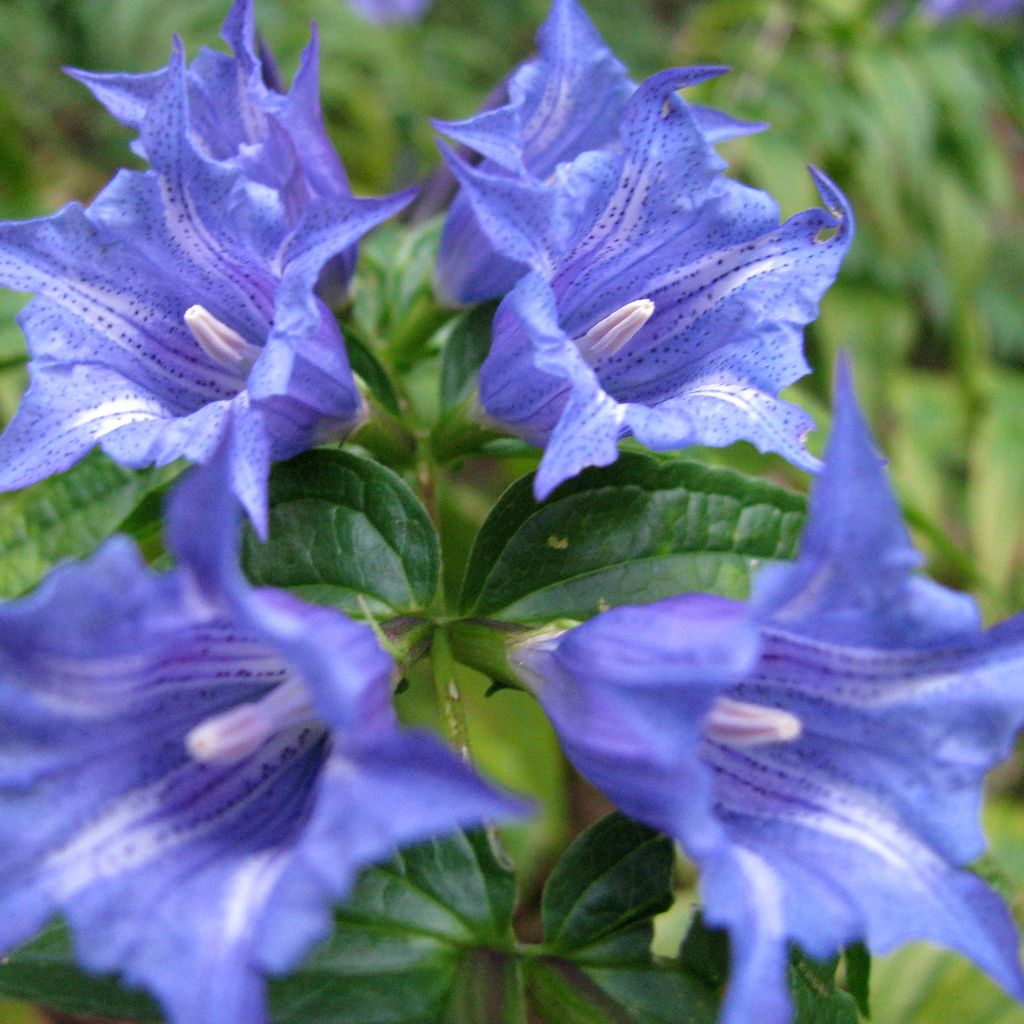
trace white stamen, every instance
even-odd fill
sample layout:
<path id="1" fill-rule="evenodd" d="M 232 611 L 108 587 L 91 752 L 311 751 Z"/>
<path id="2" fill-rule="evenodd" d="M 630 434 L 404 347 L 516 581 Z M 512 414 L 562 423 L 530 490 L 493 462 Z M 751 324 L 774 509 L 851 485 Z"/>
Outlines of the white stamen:
<path id="1" fill-rule="evenodd" d="M 267 739 L 284 728 L 316 718 L 316 713 L 305 685 L 299 679 L 290 679 L 276 687 L 261 700 L 242 704 L 228 711 L 212 716 L 190 730 L 185 739 L 186 748 L 193 759 L 206 763 L 230 764 L 241 760 L 257 750 Z"/>
<path id="2" fill-rule="evenodd" d="M 213 360 L 222 365 L 245 372 L 251 368 L 261 352 L 260 348 L 249 343 L 236 331 L 219 320 L 201 305 L 193 305 L 184 313 L 183 320 L 200 346 Z"/>
<path id="3" fill-rule="evenodd" d="M 802 723 L 798 717 L 784 710 L 720 697 L 715 702 L 705 722 L 705 734 L 711 741 L 733 747 L 745 747 L 777 742 L 787 742 L 797 739 L 802 731 Z"/>
<path id="4" fill-rule="evenodd" d="M 655 312 L 655 303 L 647 298 L 633 301 L 621 307 L 590 328 L 581 338 L 575 340 L 588 364 L 594 365 L 602 359 L 618 351 L 633 338 Z"/>

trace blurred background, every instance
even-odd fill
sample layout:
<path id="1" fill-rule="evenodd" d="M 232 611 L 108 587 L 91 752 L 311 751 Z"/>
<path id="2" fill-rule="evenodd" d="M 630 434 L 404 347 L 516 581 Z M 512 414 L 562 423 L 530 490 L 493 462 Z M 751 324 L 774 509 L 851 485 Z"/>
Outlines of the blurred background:
<path id="1" fill-rule="evenodd" d="M 725 63 L 734 72 L 686 95 L 737 116 L 771 123 L 770 131 L 723 145 L 734 175 L 777 196 L 785 216 L 816 202 L 804 165 L 818 164 L 849 194 L 859 223 L 854 246 L 807 342 L 815 375 L 798 385 L 799 399 L 827 426 L 830 366 L 839 347 L 852 349 L 862 396 L 891 463 L 897 488 L 934 576 L 977 594 L 989 621 L 1024 607 L 1024 15 L 994 23 L 974 17 L 936 21 L 915 3 L 886 0 L 583 0 L 601 33 L 637 79 L 672 64 Z M 438 161 L 429 119 L 468 117 L 507 71 L 530 52 L 547 0 L 437 0 L 420 23 L 381 26 L 365 23 L 341 0 L 257 0 L 258 23 L 288 80 L 315 17 L 323 36 L 322 89 L 328 124 L 358 193 L 380 193 L 430 175 Z M 171 34 L 181 33 L 192 56 L 203 42 L 214 46 L 228 0 L 0 0 L 0 219 L 45 215 L 71 199 L 89 200 L 121 165 L 131 164 L 129 137 L 60 67 L 140 71 L 166 63 Z M 469 708 L 475 751 L 486 768 L 545 803 L 543 821 L 513 846 L 528 886 L 586 815 L 539 710 L 519 706 L 514 730 L 501 696 Z M 1024 1012 L 959 959 L 917 946 L 876 963 L 873 1019 L 881 1024 L 1024 1024 Z M 987 824 L 994 851 L 982 868 L 1024 913 L 1024 772 L 1009 764 L 994 777 Z M 10 417 L 25 382 L 23 340 L 14 318 L 25 297 L 0 292 L 0 425 Z M 759 473 L 766 465 L 740 448 L 708 457 Z M 0 1002 L 0 1024 L 41 1021 L 37 1011 Z M 677 924 L 669 914 L 658 934 L 663 952 L 673 953 Z M 772 472 L 798 487 L 807 483 L 773 462 Z M 472 525 L 488 504 L 458 511 Z"/>

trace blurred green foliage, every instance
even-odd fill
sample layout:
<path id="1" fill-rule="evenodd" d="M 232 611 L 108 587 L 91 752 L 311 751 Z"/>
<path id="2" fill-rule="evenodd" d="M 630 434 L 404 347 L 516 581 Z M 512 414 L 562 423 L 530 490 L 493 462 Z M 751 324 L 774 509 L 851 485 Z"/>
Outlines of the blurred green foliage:
<path id="1" fill-rule="evenodd" d="M 802 399 L 826 426 L 830 367 L 838 348 L 852 349 L 861 391 L 891 462 L 896 483 L 934 574 L 978 594 L 988 617 L 1001 617 L 1024 606 L 1024 31 L 1024 23 L 928 22 L 909 0 L 583 0 L 602 33 L 637 78 L 674 63 L 725 63 L 735 71 L 694 91 L 692 98 L 752 120 L 771 122 L 771 130 L 722 147 L 736 177 L 774 193 L 786 215 L 816 201 L 804 165 L 818 164 L 849 193 L 859 224 L 854 246 L 809 338 L 809 357 L 817 372 L 800 386 Z M 364 24 L 342 0 L 256 0 L 259 26 L 289 77 L 315 17 L 321 27 L 323 107 L 357 192 L 377 193 L 421 179 L 438 165 L 429 118 L 469 116 L 513 65 L 529 53 L 548 0 L 438 0 L 422 24 L 382 27 Z M 172 33 L 181 33 L 191 54 L 214 41 L 229 0 L 0 0 L 0 218 L 44 215 L 70 199 L 89 200 L 121 165 L 136 163 L 126 147 L 130 137 L 60 67 L 141 71 L 165 63 Z M 501 780 L 542 800 L 546 813 L 538 829 L 511 836 L 521 870 L 528 877 L 572 834 L 573 801 L 555 743 L 536 708 L 512 694 L 485 700 L 471 684 L 474 754 Z M 1012 1023 L 1024 1015 L 957 959 L 915 948 L 881 964 L 874 973 L 875 1021 L 881 1024 Z M 0 425 L 10 417 L 26 381 L 24 344 L 14 319 L 24 297 L 0 293 Z M 1007 797 L 991 815 L 997 853 L 1009 877 L 1024 882 L 1022 804 Z M 477 482 L 454 482 L 443 514 L 465 546 L 489 508 Z M 799 481 L 799 476 L 740 447 L 706 458 Z M 432 712 L 418 703 L 425 687 L 412 686 L 406 716 L 427 721 Z M 0 1002 L 2 1024 L 36 1019 Z M 496 494 L 504 479 L 499 473 L 488 485 Z M 1012 793 L 1017 781 L 1007 776 L 1001 787 Z M 460 563 L 467 550 L 445 552 Z"/>

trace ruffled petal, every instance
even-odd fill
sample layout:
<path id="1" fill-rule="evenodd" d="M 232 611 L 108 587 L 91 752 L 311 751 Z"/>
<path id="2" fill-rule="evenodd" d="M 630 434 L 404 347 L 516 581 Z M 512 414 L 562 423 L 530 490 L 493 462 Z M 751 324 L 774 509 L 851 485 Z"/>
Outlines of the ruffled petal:
<path id="1" fill-rule="evenodd" d="M 845 357 L 837 367 L 836 412 L 826 458 L 826 467 L 813 490 L 809 520 L 803 536 L 800 557 L 795 565 L 769 568 L 758 580 L 754 597 L 763 614 L 788 629 L 823 639 L 882 647 L 938 644 L 978 633 L 981 619 L 973 599 L 914 574 L 923 559 L 912 545 L 895 498 L 853 392 L 849 365 Z"/>
<path id="2" fill-rule="evenodd" d="M 768 194 L 727 181 L 698 117 L 674 92 L 723 71 L 710 67 L 671 70 L 649 78 L 630 98 L 621 124 L 622 156 L 586 154 L 558 173 L 541 207 L 527 185 L 477 169 L 457 169 L 478 223 L 501 254 L 521 261 L 534 271 L 509 294 L 495 320 L 495 343 L 481 370 L 481 397 L 488 415 L 548 450 L 542 463 L 544 493 L 586 466 L 610 463 L 617 437 L 630 432 L 655 450 L 698 444 L 721 446 L 744 439 L 812 471 L 820 467 L 803 444 L 814 423 L 805 412 L 778 398 L 779 391 L 809 371 L 802 350 L 802 327 L 816 316 L 821 295 L 833 279 L 851 238 L 852 215 L 843 195 L 821 172 L 811 171 L 828 210 L 807 210 L 779 226 L 777 206 Z M 594 330 L 639 306 L 647 312 L 628 336 L 581 354 Z"/>
<path id="3" fill-rule="evenodd" d="M 614 57 L 576 0 L 556 0 L 538 36 L 538 56 L 522 65 L 510 78 L 507 86 L 508 102 L 463 121 L 437 123 L 439 129 L 484 157 L 483 170 L 488 173 L 507 172 L 524 184 L 539 186 L 548 182 L 560 164 L 588 151 L 613 147 L 619 118 L 634 87 L 620 62 Z M 476 213 L 459 194 L 453 205 L 443 233 L 436 277 L 439 293 L 454 305 L 496 298 L 509 290 L 522 272 L 515 262 L 493 248 L 486 229 L 476 222 Z"/>

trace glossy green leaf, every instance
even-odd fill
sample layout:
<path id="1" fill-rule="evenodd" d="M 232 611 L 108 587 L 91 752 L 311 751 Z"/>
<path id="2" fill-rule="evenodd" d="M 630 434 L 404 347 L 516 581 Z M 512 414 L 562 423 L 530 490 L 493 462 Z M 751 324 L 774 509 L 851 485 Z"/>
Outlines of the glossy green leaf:
<path id="1" fill-rule="evenodd" d="M 355 610 L 361 594 L 375 607 L 398 612 L 414 612 L 428 606 L 437 586 L 439 559 L 437 537 L 425 510 L 400 477 L 380 464 L 342 451 L 314 450 L 274 467 L 270 487 L 270 533 L 268 542 L 262 545 L 251 530 L 246 531 L 243 547 L 243 565 L 253 582 L 287 588 L 309 599 Z"/>
<path id="2" fill-rule="evenodd" d="M 12 597 L 34 586 L 57 561 L 89 555 L 132 512 L 159 479 L 153 471 L 134 471 L 123 468 L 99 452 L 94 452 L 68 471 L 20 491 L 0 495 L 0 597 Z"/>
<path id="3" fill-rule="evenodd" d="M 467 569 L 461 602 L 465 613 L 530 623 L 562 617 L 583 619 L 616 604 L 645 602 L 686 591 L 714 592 L 733 597 L 745 596 L 753 572 L 766 561 L 793 557 L 805 514 L 805 500 L 800 496 L 741 474 L 685 461 L 625 453 L 611 467 L 589 470 L 565 484 L 541 505 L 532 496 L 532 476 L 519 480 L 504 494 L 478 534 Z"/>
<path id="4" fill-rule="evenodd" d="M 650 828 L 615 812 L 598 821 L 575 840 L 553 869 L 543 892 L 542 915 L 545 945 L 549 949 L 579 961 L 624 963 L 648 958 L 653 930 L 650 919 L 672 903 L 671 876 L 675 849 L 669 839 Z"/>
<path id="5" fill-rule="evenodd" d="M 296 972 L 271 987 L 272 1018 L 275 1024 L 435 1024 L 443 1020 L 463 954 L 475 947 L 489 945 L 507 949 L 511 942 L 511 921 L 515 900 L 515 878 L 484 832 L 459 834 L 406 849 L 387 863 L 364 872 L 353 894 L 338 916 L 334 933 Z"/>
<path id="6" fill-rule="evenodd" d="M 718 1000 L 709 985 L 678 962 L 651 956 L 652 918 L 671 904 L 674 846 L 667 837 L 614 811 L 590 827 L 572 843 L 553 869 L 543 892 L 541 907 L 545 955 L 525 964 L 527 1001 L 535 1019 L 552 1024 L 671 1024 L 682 1021 L 713 1024 Z"/>

